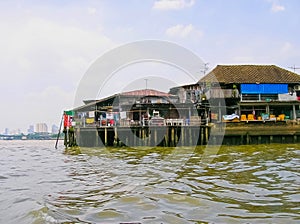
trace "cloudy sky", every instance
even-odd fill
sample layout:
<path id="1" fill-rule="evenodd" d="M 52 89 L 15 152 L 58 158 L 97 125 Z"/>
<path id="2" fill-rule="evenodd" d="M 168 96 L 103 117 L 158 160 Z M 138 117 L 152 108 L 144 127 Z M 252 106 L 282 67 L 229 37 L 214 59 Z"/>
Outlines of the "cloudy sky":
<path id="1" fill-rule="evenodd" d="M 148 39 L 170 41 L 190 50 L 197 54 L 212 69 L 218 64 L 274 64 L 288 69 L 292 66 L 300 67 L 300 1 L 296 0 L 141 0 L 118 1 L 114 0 L 53 0 L 49 1 L 25 0 L 2 0 L 0 4 L 0 67 L 1 71 L 0 82 L 1 113 L 0 132 L 6 128 L 15 129 L 19 128 L 25 132 L 29 125 L 44 121 L 50 126 L 54 124 L 59 124 L 62 110 L 74 107 L 74 96 L 81 79 L 91 64 L 104 53 L 123 44 Z M 121 71 L 117 79 L 126 82 L 129 87 L 134 80 Z M 155 88 L 157 81 L 149 79 L 147 88 Z M 109 89 L 115 93 L 121 89 L 110 84 Z M 176 84 L 187 84 L 178 77 Z"/>

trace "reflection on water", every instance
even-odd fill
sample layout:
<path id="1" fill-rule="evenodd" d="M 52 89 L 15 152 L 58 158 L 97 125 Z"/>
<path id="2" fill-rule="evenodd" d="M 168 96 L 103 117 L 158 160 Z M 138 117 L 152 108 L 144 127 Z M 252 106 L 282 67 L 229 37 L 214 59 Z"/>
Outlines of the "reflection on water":
<path id="1" fill-rule="evenodd" d="M 0 223 L 117 223 L 124 222 L 147 223 L 293 223 L 300 223 L 300 151 L 297 145 L 222 146 L 217 155 L 210 155 L 209 164 L 204 164 L 202 158 L 205 148 L 179 148 L 175 154 L 173 148 L 134 149 L 126 148 L 118 148 L 94 149 L 82 148 L 80 153 L 65 153 L 63 148 L 55 150 L 53 141 L 0 141 L 1 154 L 0 159 Z"/>

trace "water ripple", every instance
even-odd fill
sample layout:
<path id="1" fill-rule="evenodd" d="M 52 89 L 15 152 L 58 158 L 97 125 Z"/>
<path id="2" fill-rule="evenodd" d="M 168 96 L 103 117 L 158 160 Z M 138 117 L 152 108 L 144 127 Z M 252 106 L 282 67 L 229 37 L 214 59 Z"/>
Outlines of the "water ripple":
<path id="1" fill-rule="evenodd" d="M 0 159 L 1 170 L 0 177 L 0 190 L 1 194 L 0 211 L 6 211 L 0 215 L 2 223 L 119 223 L 123 222 L 144 223 L 281 223 L 297 223 L 300 219 L 300 155 L 298 145 L 223 146 L 216 155 L 211 155 L 212 162 L 205 167 L 201 162 L 204 147 L 199 147 L 191 154 L 184 154 L 191 151 L 187 148 L 180 149 L 176 155 L 171 156 L 173 148 L 138 149 L 122 148 L 81 149 L 81 155 L 66 155 L 62 147 L 55 151 L 53 141 L 12 141 L 8 144 L 4 140 L 0 145 L 2 155 Z"/>

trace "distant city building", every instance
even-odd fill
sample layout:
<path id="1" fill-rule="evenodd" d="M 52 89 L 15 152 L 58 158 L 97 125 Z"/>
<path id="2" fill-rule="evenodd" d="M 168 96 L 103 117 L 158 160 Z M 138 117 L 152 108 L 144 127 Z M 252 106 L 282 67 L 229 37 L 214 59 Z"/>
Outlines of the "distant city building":
<path id="1" fill-rule="evenodd" d="M 5 128 L 5 132 L 4 133 L 5 135 L 9 135 L 9 129 L 7 128 Z"/>
<path id="2" fill-rule="evenodd" d="M 28 134 L 33 134 L 34 132 L 34 127 L 35 126 L 31 125 L 30 124 L 29 129 L 27 129 Z"/>
<path id="3" fill-rule="evenodd" d="M 36 125 L 35 132 L 38 133 L 48 133 L 48 127 L 46 123 L 37 123 Z"/>
<path id="4" fill-rule="evenodd" d="M 58 125 L 57 127 L 54 123 L 52 126 L 52 132 L 51 130 L 52 134 L 57 134 L 59 131 Z"/>
<path id="5" fill-rule="evenodd" d="M 19 129 L 15 129 L 10 131 L 9 131 L 8 135 L 20 135 L 21 134 L 21 130 Z"/>

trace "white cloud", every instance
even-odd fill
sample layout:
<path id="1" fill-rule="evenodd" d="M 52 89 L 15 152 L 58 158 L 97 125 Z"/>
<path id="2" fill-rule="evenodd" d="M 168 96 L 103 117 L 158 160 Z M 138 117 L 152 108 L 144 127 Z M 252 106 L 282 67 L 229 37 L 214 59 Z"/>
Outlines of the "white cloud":
<path id="1" fill-rule="evenodd" d="M 89 6 L 87 10 L 89 15 L 95 15 L 97 11 L 96 8 L 90 7 Z"/>
<path id="2" fill-rule="evenodd" d="M 0 99 L 9 110 L 3 111 L 3 115 L 9 121 L 19 113 L 13 114 L 10 111 L 19 111 L 19 108 L 27 108 L 28 112 L 24 111 L 24 115 L 22 115 L 22 121 L 15 124 L 12 122 L 1 122 L 0 131 L 6 126 L 11 127 L 16 126 L 25 129 L 29 122 L 33 123 L 44 121 L 49 121 L 54 122 L 57 117 L 66 106 L 75 103 L 72 97 L 75 93 L 78 83 L 87 69 L 91 62 L 104 52 L 116 45 L 100 31 L 90 30 L 77 26 L 73 26 L 36 17 L 25 18 L 21 21 L 0 21 L 0 29 L 2 33 L 0 44 L 0 66 L 2 75 L 0 75 Z M 10 99 L 6 100 L 5 95 Z"/>
<path id="3" fill-rule="evenodd" d="M 158 0 L 154 2 L 153 9 L 160 10 L 179 10 L 185 8 L 191 7 L 195 4 L 195 0 Z"/>
<path id="4" fill-rule="evenodd" d="M 8 93 L 5 99 L 1 100 L 2 104 L 3 104 L 1 113 L 2 117 L 0 132 L 4 131 L 4 127 L 8 127 L 11 129 L 16 129 L 20 128 L 24 133 L 30 125 L 34 125 L 41 122 L 43 123 L 47 123 L 48 129 L 53 124 L 59 125 L 59 124 L 63 109 L 64 110 L 72 108 L 74 100 L 74 92 L 65 90 L 59 86 L 49 86 L 41 91 L 34 91 L 21 94 L 17 96 L 12 96 L 8 94 L 14 91 L 18 91 L 22 93 L 22 90 L 16 89 L 12 90 Z"/>
<path id="5" fill-rule="evenodd" d="M 272 4 L 271 9 L 272 12 L 276 13 L 282 11 L 286 10 L 285 9 L 285 8 L 284 6 L 280 4 L 278 0 L 268 0 L 268 2 L 270 2 Z"/>
<path id="6" fill-rule="evenodd" d="M 46 122 L 50 128 L 52 124 L 58 125 L 60 120 L 59 119 L 61 115 L 63 110 L 69 109 L 73 107 L 74 97 L 74 93 L 71 91 L 67 91 L 58 86 L 50 86 L 39 92 L 33 92 L 29 93 L 24 96 L 24 100 L 22 106 L 28 110 L 23 111 L 22 116 L 25 121 L 28 122 L 28 120 L 32 122 L 31 124 L 42 122 Z"/>
<path id="7" fill-rule="evenodd" d="M 281 50 L 281 52 L 284 53 L 289 53 L 293 48 L 292 44 L 290 42 L 286 42 L 282 45 Z"/>
<path id="8" fill-rule="evenodd" d="M 179 24 L 168 28 L 165 33 L 166 33 L 167 36 L 174 38 L 182 38 L 193 37 L 198 38 L 202 36 L 203 34 L 202 32 L 198 30 L 191 24 L 185 26 L 181 24 Z"/>
<path id="9" fill-rule="evenodd" d="M 7 35 L 2 35 L 0 45 L 1 50 L 0 59 L 4 63 L 1 67 L 6 73 L 10 73 L 14 79 L 20 75 L 24 76 L 28 79 L 41 75 L 52 74 L 54 79 L 62 76 L 69 77 L 80 78 L 91 61 L 101 53 L 109 49 L 114 46 L 113 42 L 108 38 L 99 32 L 90 31 L 77 27 L 60 24 L 43 19 L 37 18 L 31 18 L 26 21 L 15 24 L 11 24 L 11 26 L 3 26 L 0 22 L 0 29 Z"/>
<path id="10" fill-rule="evenodd" d="M 280 4 L 273 3 L 272 6 L 271 10 L 273 11 L 271 12 L 277 12 L 286 10 L 284 9 L 286 8 L 282 5 L 278 5 Z"/>
<path id="11" fill-rule="evenodd" d="M 219 49 L 226 49 L 226 51 L 213 56 L 216 57 L 220 57 L 219 55 L 226 55 L 226 57 L 221 57 L 222 62 L 222 63 L 239 64 L 243 63 L 248 64 L 274 64 L 286 66 L 291 65 L 289 64 L 294 63 L 295 59 L 299 58 L 300 53 L 296 50 L 298 49 L 296 43 L 285 41 L 272 40 L 268 38 L 264 37 L 255 38 L 250 42 L 246 40 L 242 41 L 237 45 L 231 44 L 236 42 L 238 42 L 234 40 L 230 42 L 228 41 L 223 47 L 219 47 Z M 247 42 L 247 45 L 243 44 L 243 43 Z"/>

